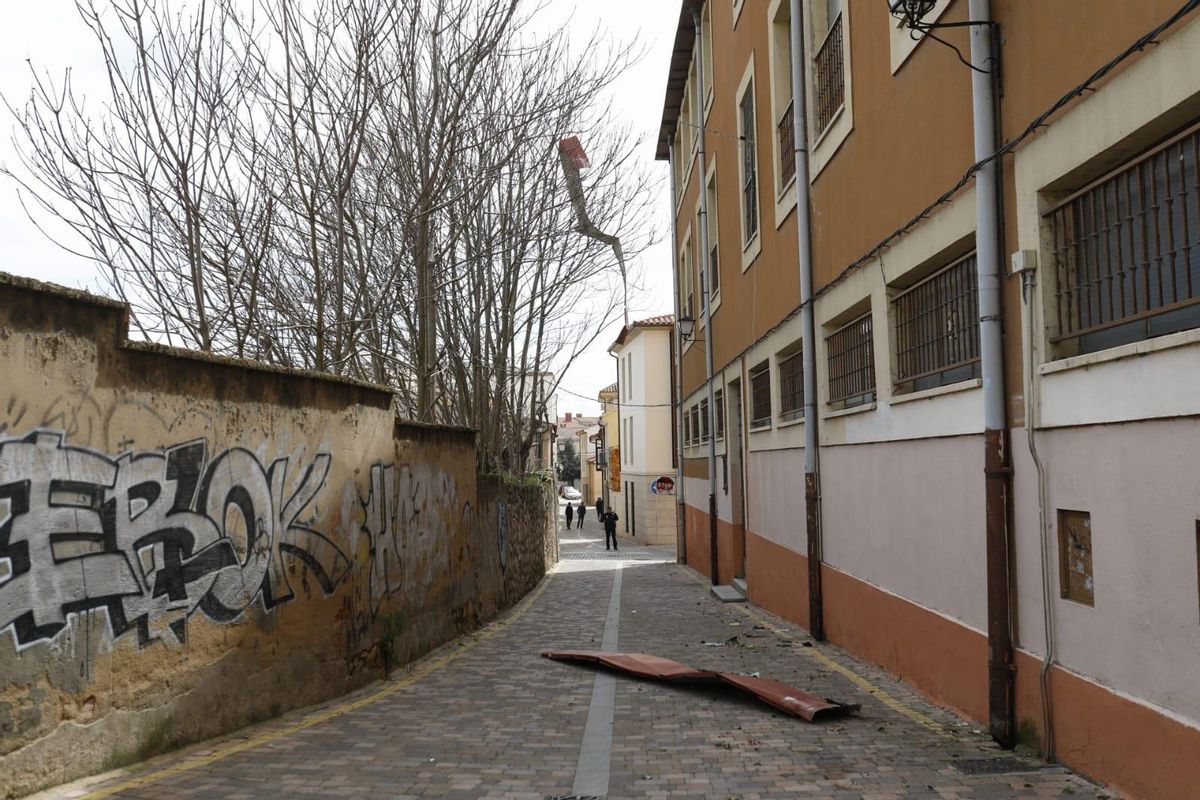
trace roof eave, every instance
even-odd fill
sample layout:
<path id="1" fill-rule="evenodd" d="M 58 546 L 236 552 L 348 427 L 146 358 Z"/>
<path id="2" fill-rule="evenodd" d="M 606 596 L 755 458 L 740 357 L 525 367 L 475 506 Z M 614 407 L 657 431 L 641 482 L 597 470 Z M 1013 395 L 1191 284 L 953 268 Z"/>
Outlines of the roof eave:
<path id="1" fill-rule="evenodd" d="M 668 160 L 670 148 L 683 99 L 684 91 L 688 77 L 695 41 L 695 30 L 692 17 L 694 11 L 698 11 L 703 5 L 704 0 L 682 0 L 669 69 L 657 147 L 655 156 L 656 160 Z"/>

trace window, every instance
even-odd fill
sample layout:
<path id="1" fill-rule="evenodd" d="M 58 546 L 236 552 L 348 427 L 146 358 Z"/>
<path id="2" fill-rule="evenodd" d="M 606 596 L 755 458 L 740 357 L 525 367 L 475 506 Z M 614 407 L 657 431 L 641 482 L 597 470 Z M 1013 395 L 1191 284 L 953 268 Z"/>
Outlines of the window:
<path id="1" fill-rule="evenodd" d="M 694 405 L 691 409 L 693 444 L 700 444 L 700 430 L 699 409 L 699 405 Z"/>
<path id="2" fill-rule="evenodd" d="M 1090 352 L 1200 326 L 1200 123 L 1163 143 L 1059 203 L 1046 213 L 1050 229 L 1055 285 L 1054 308 L 1055 330 L 1052 340 L 1061 356 Z"/>
<path id="3" fill-rule="evenodd" d="M 755 135 L 754 84 L 752 79 L 739 101 L 739 114 L 738 133 L 740 138 L 741 156 L 741 176 L 742 180 L 741 193 L 743 245 L 748 246 L 758 233 L 757 164 Z"/>
<path id="4" fill-rule="evenodd" d="M 709 404 L 707 399 L 703 399 L 699 405 L 699 411 L 701 431 L 700 439 L 701 443 L 707 443 L 710 438 L 711 427 L 709 410 L 710 410 Z"/>
<path id="5" fill-rule="evenodd" d="M 972 253 L 923 280 L 893 299 L 897 355 L 897 393 L 915 391 L 980 377 L 979 326 L 977 299 L 977 259 Z"/>
<path id="6" fill-rule="evenodd" d="M 750 428 L 756 428 L 768 427 L 771 422 L 771 395 L 770 372 L 768 362 L 763 362 L 752 370 L 750 374 L 751 396 L 751 415 Z"/>
<path id="7" fill-rule="evenodd" d="M 690 409 L 685 408 L 682 413 L 683 433 L 683 440 L 686 446 L 690 446 L 691 442 L 691 424 Z"/>
<path id="8" fill-rule="evenodd" d="M 827 338 L 830 404 L 837 407 L 847 408 L 872 402 L 875 398 L 875 377 L 873 351 L 872 318 L 869 310 L 865 314 L 838 329 Z"/>
<path id="9" fill-rule="evenodd" d="M 795 175 L 795 149 L 791 75 L 792 63 L 790 32 L 790 3 L 786 0 L 776 0 L 770 11 L 771 38 L 769 43 L 771 59 L 772 105 L 776 137 L 775 141 L 776 195 L 780 197 Z"/>
<path id="10" fill-rule="evenodd" d="M 701 17 L 701 61 L 705 91 L 704 118 L 707 118 L 707 113 L 712 103 L 714 78 L 713 63 L 713 42 L 712 29 L 711 2 L 705 2 Z"/>
<path id="11" fill-rule="evenodd" d="M 817 37 L 812 73 L 814 85 L 813 116 L 814 138 L 820 138 L 845 104 L 845 64 L 843 20 L 840 0 L 825 0 L 814 5 L 814 33 Z"/>
<path id="12" fill-rule="evenodd" d="M 716 295 L 720 290 L 720 276 L 718 252 L 719 230 L 717 210 L 717 192 L 715 166 L 706 181 L 707 224 L 708 244 L 709 250 L 706 264 L 711 283 L 711 294 Z"/>
<path id="13" fill-rule="evenodd" d="M 680 274 L 682 305 L 682 313 L 684 317 L 696 318 L 695 299 L 691 261 L 691 241 L 686 237 L 680 253 Z"/>
<path id="14" fill-rule="evenodd" d="M 778 363 L 780 394 L 780 419 L 787 421 L 802 418 L 804 414 L 803 351 L 798 345 L 793 345 L 794 351 L 780 359 Z"/>
<path id="15" fill-rule="evenodd" d="M 723 390 L 718 389 L 714 394 L 716 439 L 719 441 L 724 439 L 725 433 L 725 424 L 724 399 Z"/>

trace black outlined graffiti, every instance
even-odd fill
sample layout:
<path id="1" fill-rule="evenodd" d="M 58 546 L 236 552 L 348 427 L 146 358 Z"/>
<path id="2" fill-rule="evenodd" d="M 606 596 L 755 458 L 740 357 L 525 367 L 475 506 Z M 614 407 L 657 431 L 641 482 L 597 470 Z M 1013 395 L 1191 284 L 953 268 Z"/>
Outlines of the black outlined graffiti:
<path id="1" fill-rule="evenodd" d="M 266 611 L 296 596 L 288 574 L 310 575 L 327 595 L 349 572 L 349 561 L 339 548 L 302 518 L 324 485 L 331 464 L 328 454 L 317 455 L 288 491 L 288 458 L 276 459 L 266 470 L 253 452 L 234 447 L 209 460 L 205 440 L 175 445 L 163 451 L 130 451 L 113 458 L 91 449 L 68 445 L 61 430 L 38 429 L 22 438 L 0 437 L 0 632 L 11 630 L 19 649 L 52 639 L 65 628 L 72 613 L 104 608 L 114 639 L 136 627 L 141 645 L 170 636 L 183 643 L 187 619 L 197 611 L 218 622 L 233 622 L 258 600 Z"/>

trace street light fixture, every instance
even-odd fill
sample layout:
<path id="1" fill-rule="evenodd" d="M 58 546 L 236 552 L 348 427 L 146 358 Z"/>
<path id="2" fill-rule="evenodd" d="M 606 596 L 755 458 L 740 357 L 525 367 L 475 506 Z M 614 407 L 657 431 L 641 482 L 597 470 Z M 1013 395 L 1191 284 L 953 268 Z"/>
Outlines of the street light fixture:
<path id="1" fill-rule="evenodd" d="M 682 341 L 686 341 L 690 340 L 694 331 L 695 321 L 691 316 L 684 316 L 679 318 L 677 323 L 680 337 Z"/>
<path id="2" fill-rule="evenodd" d="M 921 20 L 936 6 L 936 0 L 887 0 L 890 14 L 899 19 L 908 27 L 913 28 L 921 24 Z"/>

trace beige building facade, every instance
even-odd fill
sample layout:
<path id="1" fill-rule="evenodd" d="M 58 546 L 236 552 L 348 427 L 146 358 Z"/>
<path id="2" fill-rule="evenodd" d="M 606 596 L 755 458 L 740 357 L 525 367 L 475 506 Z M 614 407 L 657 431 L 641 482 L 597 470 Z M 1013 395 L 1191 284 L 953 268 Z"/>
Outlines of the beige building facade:
<path id="1" fill-rule="evenodd" d="M 617 362 L 618 417 L 622 504 L 613 507 L 624 522 L 623 529 L 631 537 L 648 544 L 659 545 L 676 544 L 676 445 L 673 422 L 672 359 L 674 316 L 663 315 L 631 323 L 623 329 L 609 350 Z"/>
<path id="2" fill-rule="evenodd" d="M 681 362 L 687 563 L 724 583 L 744 576 L 751 600 L 806 626 L 818 615 L 827 638 L 890 669 L 935 699 L 995 728 L 998 690 L 1007 728 L 1055 759 L 1136 796 L 1189 798 L 1200 780 L 1200 694 L 1194 689 L 1200 650 L 1200 286 L 1200 20 L 1179 1 L 932 2 L 922 24 L 967 23 L 980 8 L 989 13 L 1000 43 L 999 178 L 1003 463 L 985 477 L 985 388 L 981 360 L 972 72 L 946 47 L 902 26 L 882 2 L 802 1 L 803 114 L 796 114 L 791 82 L 791 7 L 789 0 L 688 0 L 682 3 L 658 152 L 670 165 L 675 194 L 675 274 L 681 314 L 698 320 Z M 998 558 L 985 545 L 998 529 L 1010 599 L 1006 689 L 989 677 L 990 606 Z M 806 419 L 798 225 L 805 225 L 811 242 L 815 418 Z M 805 504 L 805 438 L 815 442 L 819 501 L 815 518 Z M 710 559 L 708 454 L 716 448 L 716 564 Z M 715 407 L 709 409 L 705 362 L 705 293 L 710 297 Z M 808 174 L 797 175 L 792 132 L 798 123 L 808 133 Z M 988 521 L 987 479 L 1005 484 L 1000 516 Z M 938 29 L 939 36 L 969 55 L 970 27 Z M 807 207 L 797 208 L 797 180 L 806 181 Z"/>

